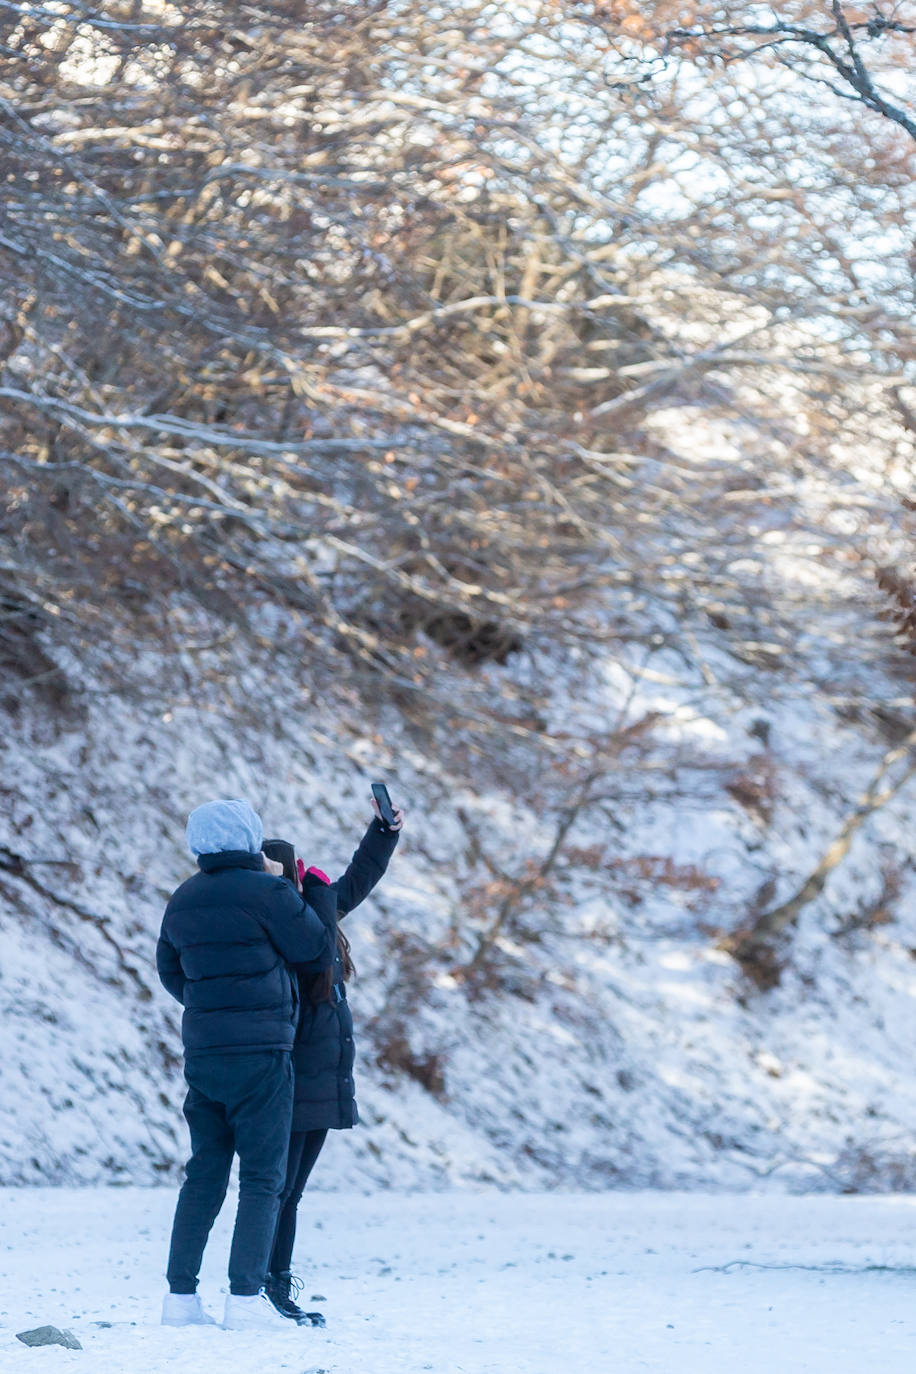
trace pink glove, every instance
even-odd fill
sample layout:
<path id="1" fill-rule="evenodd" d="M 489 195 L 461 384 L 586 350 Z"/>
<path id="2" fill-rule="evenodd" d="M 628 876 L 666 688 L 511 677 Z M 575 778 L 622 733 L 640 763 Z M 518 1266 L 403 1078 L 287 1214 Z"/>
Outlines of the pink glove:
<path id="1" fill-rule="evenodd" d="M 297 860 L 300 881 L 304 881 L 306 874 L 310 875 L 317 878 L 326 885 L 331 885 L 331 881 L 327 875 L 321 870 L 314 866 L 310 867 L 306 870 L 302 859 Z"/>

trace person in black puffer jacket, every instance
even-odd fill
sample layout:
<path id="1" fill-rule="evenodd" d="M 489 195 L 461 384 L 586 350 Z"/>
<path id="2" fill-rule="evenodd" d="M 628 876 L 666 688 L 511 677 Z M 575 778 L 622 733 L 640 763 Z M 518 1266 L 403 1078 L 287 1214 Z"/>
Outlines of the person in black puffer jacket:
<path id="1" fill-rule="evenodd" d="M 320 1320 L 317 1314 L 305 1314 L 294 1301 L 299 1284 L 290 1271 L 295 1236 L 297 1210 L 306 1184 L 330 1130 L 351 1128 L 359 1122 L 353 1078 L 354 1056 L 353 1024 L 345 987 L 354 970 L 346 937 L 338 930 L 338 948 L 331 968 L 318 975 L 299 974 L 300 1004 L 299 1022 L 293 1052 L 294 1082 L 293 1121 L 285 1186 L 282 1194 L 266 1289 L 278 1310 L 301 1323 Z M 306 869 L 289 841 L 265 840 L 264 853 L 283 863 L 285 876 L 297 883 L 307 901 L 325 921 L 345 916 L 365 899 L 385 873 L 404 822 L 404 812 L 396 808 L 392 827 L 385 823 L 373 798 L 375 816 L 344 873 L 334 884 L 317 868 Z"/>
<path id="2" fill-rule="evenodd" d="M 183 1109 L 190 1129 L 192 1152 L 176 1209 L 167 1271 L 170 1289 L 163 1306 L 163 1322 L 172 1326 L 210 1322 L 196 1295 L 199 1270 L 208 1235 L 225 1196 L 234 1153 L 239 1155 L 239 1204 L 229 1263 L 230 1293 L 226 1301 L 225 1325 L 264 1327 L 280 1319 L 262 1296 L 286 1171 L 293 1102 L 292 1052 L 299 1014 L 299 975 L 308 980 L 328 974 L 338 946 L 335 913 L 315 910 L 261 853 L 262 821 L 245 800 L 235 799 L 208 803 L 190 813 L 187 839 L 200 871 L 177 888 L 166 907 L 157 948 L 157 967 L 162 984 L 183 1006 L 182 1029 L 188 1090 Z"/>

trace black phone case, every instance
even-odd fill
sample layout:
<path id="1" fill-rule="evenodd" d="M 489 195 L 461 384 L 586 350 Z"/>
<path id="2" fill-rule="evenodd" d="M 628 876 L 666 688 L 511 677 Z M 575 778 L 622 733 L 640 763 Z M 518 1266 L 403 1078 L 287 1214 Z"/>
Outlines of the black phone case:
<path id="1" fill-rule="evenodd" d="M 378 783 L 371 784 L 373 795 L 378 803 L 383 818 L 389 825 L 394 823 L 395 819 L 393 806 L 386 785 Z"/>

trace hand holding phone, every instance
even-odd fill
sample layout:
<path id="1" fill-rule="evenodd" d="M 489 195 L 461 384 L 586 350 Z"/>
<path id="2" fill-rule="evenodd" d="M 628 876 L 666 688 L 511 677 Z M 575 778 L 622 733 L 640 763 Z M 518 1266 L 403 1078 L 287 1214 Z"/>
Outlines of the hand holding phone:
<path id="1" fill-rule="evenodd" d="M 387 789 L 384 783 L 372 782 L 371 788 L 374 805 L 378 815 L 390 829 L 398 830 L 402 827 L 404 818 L 402 809 L 394 807 Z"/>

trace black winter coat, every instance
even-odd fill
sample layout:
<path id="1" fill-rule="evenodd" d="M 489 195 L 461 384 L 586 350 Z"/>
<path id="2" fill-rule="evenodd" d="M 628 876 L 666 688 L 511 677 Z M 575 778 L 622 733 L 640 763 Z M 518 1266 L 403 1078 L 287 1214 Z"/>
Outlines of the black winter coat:
<path id="1" fill-rule="evenodd" d="M 355 1053 L 352 1018 L 348 1003 L 340 953 L 334 952 L 332 1001 L 313 1002 L 314 976 L 299 973 L 301 1011 L 293 1053 L 295 1083 L 293 1130 L 344 1129 L 356 1125 L 359 1119 L 355 1097 L 353 1073 Z M 384 874 L 400 836 L 377 819 L 369 827 L 343 876 L 329 886 L 307 873 L 303 893 L 325 920 L 345 915 L 365 899 Z"/>
<path id="2" fill-rule="evenodd" d="M 313 976 L 329 966 L 336 951 L 336 923 L 332 915 L 316 913 L 288 881 L 264 872 L 262 855 L 236 851 L 199 856 L 200 871 L 180 886 L 168 902 L 157 947 L 157 967 L 162 984 L 184 1007 L 182 1037 L 186 1054 L 292 1050 L 298 1021 L 299 991 L 295 971 Z"/>

